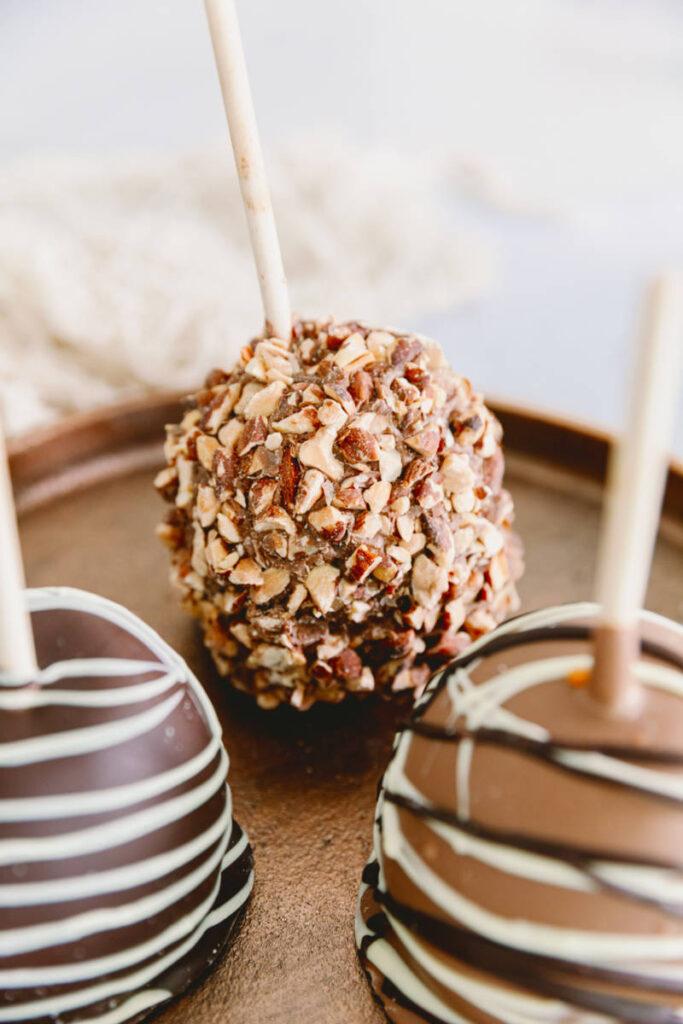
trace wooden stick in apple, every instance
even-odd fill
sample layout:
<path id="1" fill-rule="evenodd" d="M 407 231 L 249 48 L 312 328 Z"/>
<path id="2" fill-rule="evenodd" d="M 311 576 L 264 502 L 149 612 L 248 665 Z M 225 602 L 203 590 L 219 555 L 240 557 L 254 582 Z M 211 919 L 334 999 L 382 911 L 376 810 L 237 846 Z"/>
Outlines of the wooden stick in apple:
<path id="1" fill-rule="evenodd" d="M 667 473 L 668 456 L 678 404 L 681 361 L 683 350 L 683 274 L 670 273 L 661 276 L 652 284 L 646 304 L 643 328 L 636 362 L 626 429 L 622 438 L 613 448 L 609 467 L 607 491 L 597 568 L 596 597 L 602 609 L 600 623 L 595 635 L 595 664 L 590 687 L 592 695 L 609 713 L 617 715 L 637 715 L 642 693 L 633 671 L 640 647 L 638 620 L 644 602 Z"/>
<path id="2" fill-rule="evenodd" d="M 11 682 L 29 679 L 35 675 L 37 670 L 35 649 L 25 592 L 25 583 L 11 483 L 2 426 L 0 421 L 0 674 Z"/>
<path id="3" fill-rule="evenodd" d="M 205 4 L 235 160 L 258 276 L 265 316 L 266 332 L 288 342 L 291 336 L 291 312 L 287 286 L 254 110 L 236 8 L 234 0 L 205 0 Z"/>

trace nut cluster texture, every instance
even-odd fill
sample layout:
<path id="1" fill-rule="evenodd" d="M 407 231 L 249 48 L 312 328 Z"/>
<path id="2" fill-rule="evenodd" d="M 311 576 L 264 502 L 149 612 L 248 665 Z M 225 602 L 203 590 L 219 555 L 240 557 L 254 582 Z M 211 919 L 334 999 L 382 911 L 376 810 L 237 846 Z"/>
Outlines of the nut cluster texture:
<path id="1" fill-rule="evenodd" d="M 167 427 L 166 466 L 156 477 L 156 486 L 171 507 L 158 532 L 171 551 L 173 581 L 181 591 L 183 606 L 197 618 L 219 671 L 237 688 L 252 693 L 263 708 L 288 703 L 303 710 L 318 701 L 339 702 L 348 694 L 421 692 L 433 671 L 518 608 L 515 582 L 521 571 L 521 552 L 512 529 L 513 505 L 502 485 L 504 465 L 500 424 L 465 378 L 452 371 L 437 343 L 418 335 L 325 319 L 295 322 L 291 343 L 264 336 L 245 347 L 234 370 L 211 372 L 202 391 L 191 397 L 181 423 Z"/>

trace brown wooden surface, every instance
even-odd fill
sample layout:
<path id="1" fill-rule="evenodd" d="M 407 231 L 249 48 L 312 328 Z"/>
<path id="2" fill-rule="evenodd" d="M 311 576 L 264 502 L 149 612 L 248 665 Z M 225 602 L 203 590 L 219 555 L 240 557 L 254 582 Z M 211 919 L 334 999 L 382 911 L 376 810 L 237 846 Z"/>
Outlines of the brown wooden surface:
<path id="1" fill-rule="evenodd" d="M 360 871 L 368 851 L 376 785 L 385 764 L 400 710 L 371 700 L 308 712 L 261 712 L 218 679 L 190 621 L 179 611 L 167 581 L 167 555 L 154 538 L 154 526 L 164 511 L 150 484 L 154 465 L 159 462 L 163 423 L 176 415 L 173 397 L 138 401 L 106 413 L 89 414 L 12 445 L 12 471 L 20 506 L 22 535 L 29 582 L 33 585 L 64 584 L 91 589 L 125 604 L 151 624 L 189 661 L 215 702 L 224 725 L 237 815 L 250 834 L 256 856 L 257 886 L 243 925 L 229 957 L 201 989 L 163 1014 L 163 1024 L 299 1024 L 370 1024 L 381 1019 L 355 961 L 352 924 Z M 508 433 L 508 481 L 517 505 L 517 525 L 527 548 L 527 572 L 521 588 L 525 609 L 590 596 L 600 496 L 598 482 L 605 460 L 606 442 L 597 434 L 513 409 L 498 408 Z M 676 542 L 683 519 L 683 477 L 678 469 L 671 473 L 667 514 L 671 528 L 657 549 L 648 604 L 655 610 L 683 620 L 683 545 Z"/>

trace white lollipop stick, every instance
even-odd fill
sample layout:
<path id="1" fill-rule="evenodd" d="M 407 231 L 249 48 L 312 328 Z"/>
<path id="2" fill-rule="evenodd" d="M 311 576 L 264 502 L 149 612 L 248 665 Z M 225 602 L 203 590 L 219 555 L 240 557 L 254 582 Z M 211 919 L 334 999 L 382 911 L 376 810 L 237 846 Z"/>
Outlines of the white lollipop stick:
<path id="1" fill-rule="evenodd" d="M 652 285 L 647 303 L 625 435 L 612 449 L 597 571 L 596 598 L 601 607 L 601 619 L 595 638 L 596 663 L 591 684 L 592 695 L 615 714 L 628 714 L 637 710 L 640 693 L 631 668 L 639 652 L 638 619 L 644 602 L 666 479 L 669 452 L 678 402 L 681 361 L 683 350 L 683 274 L 667 274 L 658 278 Z"/>
<path id="2" fill-rule="evenodd" d="M 2 426 L 0 422 L 0 674 L 6 675 L 15 680 L 29 679 L 36 674 L 37 668 L 34 643 L 25 594 L 25 582 L 9 471 Z"/>
<path id="3" fill-rule="evenodd" d="M 261 291 L 267 333 L 289 342 L 291 334 L 291 312 L 287 286 L 261 148 L 234 0 L 205 0 L 205 4 L 235 160 Z"/>

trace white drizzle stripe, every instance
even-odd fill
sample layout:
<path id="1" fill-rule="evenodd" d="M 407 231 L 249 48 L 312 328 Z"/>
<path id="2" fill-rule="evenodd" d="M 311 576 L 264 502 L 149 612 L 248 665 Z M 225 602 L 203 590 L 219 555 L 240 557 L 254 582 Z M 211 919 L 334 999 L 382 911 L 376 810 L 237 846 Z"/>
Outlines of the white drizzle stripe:
<path id="1" fill-rule="evenodd" d="M 498 727 L 499 719 L 500 705 L 514 696 L 533 687 L 564 678 L 574 671 L 589 670 L 592 666 L 592 656 L 580 654 L 542 659 L 526 663 L 506 670 L 493 679 L 461 693 L 458 699 L 460 714 L 464 715 L 470 728 L 475 729 L 485 726 L 492 728 Z M 539 737 L 547 741 L 550 737 L 547 730 L 543 729 L 538 733 Z"/>
<path id="2" fill-rule="evenodd" d="M 572 1021 L 576 1019 L 576 1011 L 561 1001 L 536 997 L 512 990 L 501 985 L 476 981 L 453 969 L 447 967 L 428 952 L 423 944 L 413 939 L 409 931 L 389 913 L 385 912 L 397 936 L 407 951 L 434 979 L 486 1013 L 497 1016 L 507 1024 L 530 1024 L 540 1022 Z M 581 1015 L 585 1024 L 610 1024 L 615 1018 L 590 1013 Z"/>
<path id="3" fill-rule="evenodd" d="M 469 799 L 469 776 L 474 745 L 471 739 L 465 739 L 459 745 L 457 753 L 456 770 L 457 813 L 461 820 L 468 820 L 470 812 Z"/>
<path id="4" fill-rule="evenodd" d="M 383 859 L 390 856 L 427 898 L 461 925 L 498 944 L 532 955 L 554 956 L 571 963 L 636 971 L 650 978 L 654 985 L 683 976 L 677 962 L 683 961 L 683 936 L 670 933 L 626 935 L 557 927 L 498 916 L 472 902 L 453 889 L 424 862 L 402 833 L 399 808 L 384 799 L 384 788 L 409 797 L 429 812 L 430 804 L 405 775 L 405 765 L 415 736 L 408 731 L 400 736 L 380 791 L 374 837 L 380 891 L 386 889 Z M 591 892 L 602 880 L 636 897 L 683 901 L 683 879 L 680 873 L 638 864 L 627 865 L 601 860 L 586 865 L 586 872 L 554 858 L 471 836 L 462 830 L 434 819 L 424 819 L 433 833 L 449 843 L 458 854 L 473 857 L 502 872 L 519 875 L 537 883 Z M 464 716 L 472 729 L 484 726 L 542 741 L 551 738 L 537 723 L 521 720 L 499 704 L 530 687 L 550 682 L 574 668 L 593 666 L 589 654 L 567 659 L 545 659 L 503 670 L 495 679 L 473 686 L 469 676 L 481 659 L 454 673 L 447 679 L 447 692 L 454 714 Z M 470 976 L 458 971 L 456 965 L 433 958 L 421 940 L 384 911 L 399 944 L 426 972 L 480 1009 L 510 1024 L 602 1024 L 614 1018 L 541 997 L 524 1008 L 513 1000 L 525 995 L 493 980 L 477 990 Z M 552 752 L 563 765 L 656 793 L 683 797 L 681 773 L 642 768 L 606 755 L 561 748 Z M 435 996 L 386 940 L 370 932 L 357 922 L 357 943 L 364 942 L 367 957 L 415 1004 L 429 1011 Z M 594 617 L 595 605 L 569 605 L 522 617 L 497 630 L 497 635 Z M 635 668 L 644 685 L 683 696 L 683 674 L 674 667 L 642 659 Z M 454 799 L 460 812 L 470 795 L 464 792 L 470 774 L 463 763 L 457 762 Z M 683 627 L 651 613 L 643 613 L 644 621 L 658 624 L 681 638 Z M 484 651 L 490 638 L 484 637 L 469 649 Z M 671 1009 L 672 1018 L 683 1021 L 683 1009 Z M 431 1011 L 448 1021 L 443 1009 Z"/>
<path id="5" fill-rule="evenodd" d="M 578 602 L 535 611 L 510 620 L 498 626 L 495 632 L 496 637 L 533 629 L 561 624 L 569 619 L 587 620 L 595 617 L 599 609 L 594 602 Z M 683 625 L 676 623 L 648 610 L 642 609 L 641 614 L 642 621 L 664 626 L 683 637 Z M 414 704 L 417 709 L 428 700 L 434 690 L 438 688 L 445 674 L 452 672 L 452 668 L 447 666 L 431 680 L 423 696 Z M 490 640 L 490 634 L 485 634 L 467 647 L 466 655 L 469 657 L 486 647 Z M 471 663 L 470 668 L 474 667 Z"/>
<path id="6" fill-rule="evenodd" d="M 514 696 L 537 685 L 544 685 L 565 677 L 572 672 L 589 671 L 593 668 L 593 657 L 589 654 L 577 654 L 531 661 L 502 672 L 494 679 L 478 685 L 459 689 L 451 699 L 457 700 L 459 714 L 464 715 L 470 727 L 474 729 L 484 726 L 526 736 L 542 742 L 550 738 L 547 730 L 535 723 L 520 719 L 500 705 Z M 683 677 L 676 669 L 644 660 L 637 662 L 634 668 L 635 673 L 644 684 L 683 696 Z M 455 678 L 470 680 L 463 670 L 459 670 Z M 478 661 L 470 667 L 476 667 Z"/>
<path id="7" fill-rule="evenodd" d="M 139 966 L 160 950 L 180 941 L 187 936 L 188 932 L 194 929 L 191 939 L 199 932 L 198 922 L 206 918 L 207 913 L 216 900 L 220 887 L 220 876 L 216 881 L 209 896 L 190 913 L 172 925 L 163 935 L 133 949 L 128 950 L 123 954 L 102 958 L 99 962 L 91 961 L 85 974 L 78 976 L 78 980 L 88 980 L 92 977 L 101 977 L 108 971 L 124 970 L 126 966 Z M 133 987 L 130 974 L 127 978 L 116 979 L 107 993 L 102 985 L 86 990 L 82 989 L 73 994 L 67 1006 L 68 997 L 58 997 L 50 1002 L 52 1006 L 60 1005 L 60 1011 L 76 1008 L 108 997 Z M 151 977 L 157 977 L 160 972 L 158 966 L 163 960 L 147 968 Z M 87 1001 L 82 1001 L 83 996 L 88 996 Z M 0 1009 L 0 1020 L 4 1019 Z M 167 941 L 161 943 L 162 938 Z"/>
<path id="8" fill-rule="evenodd" d="M 596 892 L 598 887 L 584 872 L 568 864 L 550 857 L 515 849 L 506 845 L 490 842 L 470 835 L 452 826 L 434 820 L 430 826 L 433 832 L 446 842 L 457 855 L 470 857 L 502 872 L 524 878 L 543 885 L 551 885 L 582 892 Z"/>
<path id="9" fill-rule="evenodd" d="M 495 679 L 458 693 L 459 710 L 472 730 L 484 727 L 543 741 L 550 740 L 549 732 L 536 724 L 523 721 L 498 705 L 526 690 L 555 681 L 577 671 L 591 671 L 593 663 L 592 655 L 568 655 L 528 662 L 502 672 Z M 683 776 L 632 765 L 624 761 L 596 752 L 575 751 L 555 748 L 549 756 L 557 763 L 606 780 L 622 782 L 648 792 L 683 800 Z M 683 675 L 665 666 L 658 666 L 648 661 L 638 661 L 635 672 L 644 684 L 683 695 Z"/>
<path id="10" fill-rule="evenodd" d="M 547 741 L 548 737 L 547 730 L 537 724 L 522 719 L 506 709 L 498 708 L 492 719 L 486 721 L 487 726 L 495 728 L 513 735 L 524 737 L 539 742 Z"/>
<path id="11" fill-rule="evenodd" d="M 8 1009 L 0 1008 L 0 1023 L 12 1024 L 16 1021 L 37 1019 L 46 1014 L 59 1014 L 111 998 L 123 992 L 136 990 L 152 981 L 181 959 L 198 943 L 205 933 L 235 914 L 246 901 L 253 887 L 253 870 L 241 889 L 221 906 L 207 915 L 197 929 L 179 946 L 153 964 L 125 977 L 113 979 L 98 985 L 61 996 L 19 1005 Z"/>
<path id="12" fill-rule="evenodd" d="M 378 939 L 369 946 L 366 956 L 387 979 L 392 981 L 403 995 L 413 1003 L 448 1024 L 468 1024 L 467 1019 L 448 1007 L 412 972 L 406 969 L 405 965 L 399 955 L 387 941 Z"/>
<path id="13" fill-rule="evenodd" d="M 412 741 L 412 736 L 406 732 L 401 738 L 385 776 L 383 788 L 391 792 L 399 793 L 418 802 L 425 803 L 422 793 L 408 780 L 404 770 L 406 761 Z M 381 846 L 377 849 L 394 860 L 400 853 L 401 833 L 398 823 L 398 812 L 394 805 L 383 800 L 381 810 L 381 819 L 382 825 Z M 377 860 L 382 863 L 381 854 Z"/>
<path id="14" fill-rule="evenodd" d="M 89 613 L 107 620 L 134 635 L 151 650 L 165 667 L 179 667 L 185 684 L 190 688 L 200 704 L 212 733 L 220 736 L 222 732 L 217 715 L 206 693 L 183 659 L 147 624 L 124 607 L 103 597 L 73 588 L 65 587 L 47 587 L 26 590 L 27 600 L 31 611 L 44 611 L 59 608 Z"/>
<path id="15" fill-rule="evenodd" d="M 36 681 L 43 688 L 64 679 L 119 677 L 124 678 L 128 676 L 162 671 L 164 667 L 163 662 L 109 657 L 93 657 L 91 658 L 76 658 L 54 662 L 39 671 Z"/>
<path id="16" fill-rule="evenodd" d="M 163 702 L 140 714 L 94 726 L 7 743 L 0 743 L 0 768 L 20 766 L 78 756 L 120 745 L 154 730 L 170 716 L 183 698 L 182 692 L 178 692 Z"/>
<path id="17" fill-rule="evenodd" d="M 459 710 L 472 730 L 484 727 L 543 741 L 551 739 L 548 732 L 536 724 L 523 721 L 499 705 L 525 690 L 561 679 L 573 672 L 591 670 L 593 663 L 591 655 L 569 655 L 533 661 L 504 671 L 493 680 L 458 693 Z M 648 768 L 639 767 L 601 753 L 569 750 L 554 748 L 549 757 L 557 763 L 606 780 L 621 782 L 649 792 L 683 801 L 683 776 Z M 636 673 L 644 684 L 683 695 L 683 675 L 648 661 L 639 661 L 636 666 Z M 465 803 L 461 794 L 459 803 Z"/>
<path id="18" fill-rule="evenodd" d="M 563 862 L 544 855 L 536 854 L 472 836 L 457 828 L 434 819 L 429 827 L 450 845 L 457 854 L 477 859 L 499 870 L 535 881 L 580 891 L 595 891 L 597 887 L 585 873 Z M 661 894 L 665 885 L 668 899 L 683 901 L 683 880 L 676 872 L 636 866 L 625 866 L 600 860 L 590 865 L 596 876 L 604 878 L 605 882 L 618 885 L 635 895 L 654 897 Z M 431 806 L 419 789 L 414 786 L 407 777 L 404 770 L 412 738 L 409 733 L 404 733 L 385 778 L 384 788 L 421 804 L 428 813 Z M 383 850 L 391 857 L 400 856 L 400 843 L 399 810 L 395 804 L 385 805 L 383 800 L 382 820 L 384 829 Z"/>
<path id="19" fill-rule="evenodd" d="M 540 884 L 587 892 L 596 892 L 600 886 L 584 871 L 552 857 L 523 850 L 500 843 L 475 837 L 451 824 L 446 824 L 435 819 L 430 826 L 433 832 L 449 844 L 456 854 L 469 857 L 507 874 L 515 875 Z M 664 892 L 669 902 L 683 904 L 683 878 L 679 872 L 634 865 L 627 865 L 606 861 L 594 861 L 587 865 L 593 875 L 607 884 L 619 887 L 631 895 L 653 899 L 661 899 Z M 393 808 L 393 813 L 398 814 L 398 808 Z M 394 823 L 389 818 L 389 828 Z M 427 813 L 429 808 L 423 804 Z"/>
<path id="20" fill-rule="evenodd" d="M 218 847 L 204 862 L 177 882 L 140 899 L 120 906 L 103 908 L 55 921 L 22 928 L 6 930 L 0 936 L 0 956 L 13 956 L 75 942 L 94 934 L 128 927 L 160 913 L 198 888 L 221 864 L 230 836 L 224 832 Z M 167 938 L 168 932 L 176 932 L 177 922 L 168 931 L 160 934 L 149 944 L 150 948 L 147 956 L 153 955 L 181 936 L 171 939 Z M 219 876 L 215 884 L 216 890 L 205 909 L 204 914 L 215 900 L 220 881 Z M 82 978 L 87 966 L 83 961 L 77 965 L 78 976 Z M 119 970 L 135 961 L 128 961 L 109 967 L 109 970 Z M 50 976 L 50 968 L 46 968 L 43 977 L 55 984 L 55 979 Z M 142 956 L 136 956 L 137 961 L 147 958 Z M 225 814 L 221 821 L 227 821 Z M 126 958 L 133 953 L 129 951 Z"/>
<path id="21" fill-rule="evenodd" d="M 64 706 L 88 708 L 107 708 L 141 703 L 152 699 L 171 689 L 179 681 L 175 673 L 167 673 L 161 678 L 133 686 L 121 687 L 109 690 L 62 690 L 28 687 L 23 690 L 5 694 L 0 693 L 0 710 L 28 710 L 33 708 L 51 706 Z"/>
<path id="22" fill-rule="evenodd" d="M 654 868 L 616 864 L 601 861 L 590 865 L 594 874 L 608 884 L 617 886 L 634 895 L 652 899 L 661 899 L 664 892 L 668 901 L 683 906 L 683 878 L 680 873 Z"/>
<path id="23" fill-rule="evenodd" d="M 163 877 L 190 862 L 219 840 L 230 824 L 227 810 L 213 825 L 190 842 L 158 856 L 106 871 L 47 881 L 0 886 L 0 906 L 9 907 L 37 906 L 87 899 L 138 887 Z M 4 976 L 0 969 L 0 985 Z"/>
<path id="24" fill-rule="evenodd" d="M 562 622 L 570 617 L 567 613 L 567 609 L 571 609 L 571 617 L 583 619 L 593 617 L 597 610 L 597 604 L 589 602 L 570 604 L 528 613 L 503 623 L 496 628 L 496 637 L 544 626 L 551 626 Z M 416 708 L 427 699 L 427 695 L 438 687 L 445 674 L 452 672 L 452 668 L 448 665 L 431 680 L 422 699 L 415 704 Z M 466 653 L 469 658 L 487 645 L 490 639 L 490 634 L 484 634 L 468 646 Z M 653 621 L 666 621 L 650 612 L 643 612 L 644 617 Z"/>
<path id="25" fill-rule="evenodd" d="M 248 845 L 248 836 L 243 832 L 240 839 L 225 855 L 222 862 L 221 869 L 222 873 L 233 863 L 239 859 L 239 858 L 246 849 Z"/>
<path id="26" fill-rule="evenodd" d="M 557 763 L 606 780 L 616 781 L 653 794 L 670 797 L 677 800 L 683 800 L 683 775 L 677 777 L 670 773 L 639 767 L 618 759 L 595 752 L 587 752 L 558 749 L 553 753 L 552 758 Z"/>
<path id="27" fill-rule="evenodd" d="M 376 937 L 368 948 L 365 955 L 397 989 L 419 1006 L 428 1009 L 424 993 L 434 1006 L 440 1006 L 439 1015 L 445 1020 L 450 1019 L 443 1014 L 453 1013 L 420 981 L 409 966 L 384 938 Z M 533 1011 L 530 1007 L 520 1018 L 506 1015 L 506 1007 L 497 1003 L 497 1017 L 507 1024 L 513 1024 L 514 1019 L 523 1024 L 618 1024 L 615 1018 L 582 1011 L 575 1007 L 556 1001 L 548 1001 L 545 1005 L 539 1002 Z M 492 982 L 489 1000 L 478 1001 L 476 989 L 469 987 L 471 980 L 451 969 L 449 973 L 451 982 L 450 988 L 454 991 L 460 990 L 460 979 L 467 984 L 469 1002 L 483 1012 L 491 1012 L 491 1003 L 494 997 Z M 371 935 L 360 918 L 356 926 L 356 943 L 360 947 L 366 935 Z M 507 1014 L 511 1012 L 507 1002 Z M 464 1020 L 456 1015 L 455 1019 Z"/>
<path id="28" fill-rule="evenodd" d="M 535 955 L 553 956 L 575 963 L 595 963 L 617 967 L 624 959 L 666 960 L 683 959 L 683 936 L 622 935 L 614 933 L 598 933 L 538 924 L 522 920 L 504 918 L 480 907 L 447 885 L 419 856 L 401 833 L 395 806 L 386 803 L 382 819 L 385 826 L 384 849 L 388 856 L 395 860 L 417 887 L 429 895 L 431 900 L 472 931 L 497 943 Z M 393 834 L 392 842 L 388 844 L 386 834 L 388 822 Z"/>
<path id="29" fill-rule="evenodd" d="M 97 977 L 141 963 L 159 950 L 167 947 L 185 936 L 177 934 L 178 922 L 173 927 L 154 939 L 126 951 L 125 955 L 118 954 L 93 960 L 50 967 L 13 969 L 0 972 L 0 984 L 6 988 L 18 989 L 49 984 L 66 984 L 75 980 L 82 981 Z M 248 845 L 248 838 L 244 832 L 237 844 L 223 856 L 221 874 L 244 853 Z M 215 891 L 207 902 L 207 906 L 211 906 L 215 900 Z"/>
<path id="30" fill-rule="evenodd" d="M 113 658 L 93 658 L 83 659 L 76 658 L 63 661 L 56 661 L 40 670 L 28 686 L 38 686 L 44 689 L 63 679 L 122 677 L 163 671 L 164 666 L 160 662 Z M 0 675 L 0 686 L 10 688 L 25 687 L 27 682 L 16 680 L 5 675 Z"/>
<path id="31" fill-rule="evenodd" d="M 460 855 L 470 857 L 508 874 L 514 874 L 535 882 L 586 892 L 596 892 L 599 886 L 583 871 L 575 868 L 561 860 L 472 836 L 452 825 L 434 819 L 430 827 Z M 587 863 L 587 867 L 596 878 L 609 885 L 617 886 L 635 897 L 661 899 L 664 892 L 669 902 L 683 904 L 683 878 L 679 872 L 636 865 L 628 865 L 602 860 Z M 419 801 L 429 814 L 429 806 L 416 788 L 407 779 L 395 782 L 397 793 Z M 385 818 L 388 833 L 392 834 L 393 817 L 399 810 L 392 805 L 389 819 Z"/>
<path id="32" fill-rule="evenodd" d="M 157 989 L 150 989 L 136 995 L 123 1003 L 118 1007 L 102 1015 L 80 1020 L 78 1024 L 121 1024 L 171 998 L 173 994 L 169 990 Z"/>
<path id="33" fill-rule="evenodd" d="M 679 986 L 683 980 L 683 967 L 677 964 L 656 965 L 653 967 L 648 964 L 643 964 L 639 961 L 625 961 L 622 967 L 629 973 L 634 972 L 649 980 L 655 985 L 661 982 L 668 983 L 673 982 Z M 681 1018 L 683 1021 L 683 1009 L 681 1009 Z M 666 971 L 660 969 L 664 967 Z"/>
<path id="34" fill-rule="evenodd" d="M 194 812 L 214 794 L 226 780 L 226 759 L 222 756 L 219 766 L 208 780 L 185 794 L 126 817 L 75 832 L 32 838 L 9 839 L 0 841 L 0 865 L 37 861 L 52 861 L 87 855 L 126 844 Z"/>
<path id="35" fill-rule="evenodd" d="M 253 889 L 254 879 L 253 869 L 249 874 L 243 887 L 228 900 L 223 904 L 209 914 L 206 925 L 203 928 L 202 934 L 207 930 L 223 922 L 238 911 L 243 905 Z"/>
<path id="36" fill-rule="evenodd" d="M 70 794 L 0 800 L 0 822 L 32 821 L 85 816 L 118 809 L 136 804 L 175 788 L 201 773 L 217 755 L 221 746 L 219 738 L 214 736 L 204 750 L 188 761 L 160 775 L 128 784 L 111 788 Z"/>
<path id="37" fill-rule="evenodd" d="M 669 692 L 677 696 L 683 696 L 683 676 L 677 669 L 671 666 L 650 662 L 638 662 L 634 668 L 635 675 L 648 685 Z"/>

